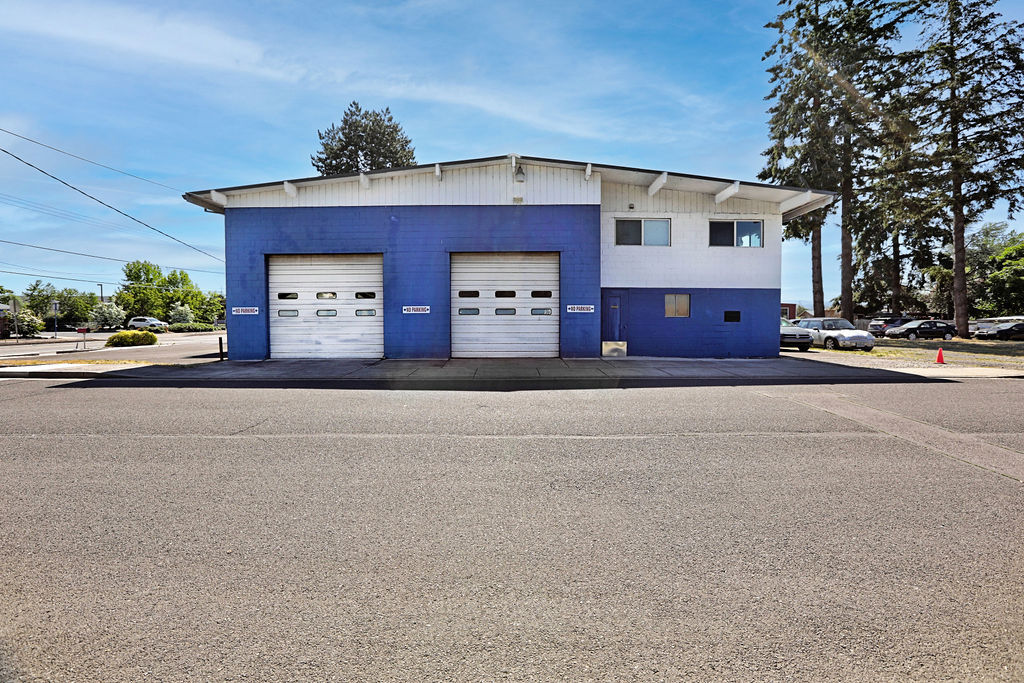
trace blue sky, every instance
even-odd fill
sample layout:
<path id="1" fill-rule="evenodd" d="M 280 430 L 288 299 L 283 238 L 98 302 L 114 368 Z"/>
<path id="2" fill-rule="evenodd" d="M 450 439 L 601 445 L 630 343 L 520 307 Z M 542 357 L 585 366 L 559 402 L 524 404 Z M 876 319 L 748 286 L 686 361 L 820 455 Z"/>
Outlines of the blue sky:
<path id="1" fill-rule="evenodd" d="M 766 143 L 766 76 L 761 56 L 774 37 L 763 25 L 775 15 L 775 4 L 769 0 L 541 3 L 490 3 L 431 0 L 314 3 L 249 1 L 158 3 L 28 3 L 0 0 L 0 61 L 9 66 L 0 85 L 0 127 L 184 191 L 315 175 L 308 158 L 317 146 L 317 131 L 338 120 L 351 99 L 370 109 L 389 106 L 413 141 L 419 163 L 515 153 L 755 180 Z M 0 239 L 192 269 L 192 277 L 204 290 L 223 290 L 223 275 L 223 265 L 121 217 L 0 153 Z M 146 222 L 216 255 L 223 254 L 222 218 L 185 203 L 177 191 L 127 178 L 0 133 L 1 146 Z M 0 243 L 0 270 L 39 273 L 30 277 L 0 272 L 0 284 L 19 291 L 37 278 L 96 292 L 96 283 L 119 281 L 119 264 Z M 783 252 L 783 300 L 810 303 L 809 247 L 786 242 Z M 838 296 L 838 228 L 832 228 L 825 239 L 825 295 Z M 1003 2 L 1002 11 L 1016 19 L 1024 17 L 1020 3 Z"/>

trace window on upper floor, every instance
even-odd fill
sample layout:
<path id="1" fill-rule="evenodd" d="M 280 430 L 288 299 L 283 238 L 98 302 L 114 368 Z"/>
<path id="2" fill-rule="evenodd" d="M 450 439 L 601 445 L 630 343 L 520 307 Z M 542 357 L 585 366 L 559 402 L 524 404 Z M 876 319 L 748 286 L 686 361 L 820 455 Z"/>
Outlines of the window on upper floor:
<path id="1" fill-rule="evenodd" d="M 615 245 L 670 246 L 671 220 L 667 219 L 615 219 Z"/>
<path id="2" fill-rule="evenodd" d="M 763 222 L 759 220 L 712 220 L 709 224 L 709 246 L 763 247 Z"/>

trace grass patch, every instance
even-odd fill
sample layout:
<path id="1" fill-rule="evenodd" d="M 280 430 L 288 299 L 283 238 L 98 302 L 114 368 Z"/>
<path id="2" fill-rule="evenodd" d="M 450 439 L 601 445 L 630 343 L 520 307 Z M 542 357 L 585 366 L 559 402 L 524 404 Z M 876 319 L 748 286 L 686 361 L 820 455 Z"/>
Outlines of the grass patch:
<path id="1" fill-rule="evenodd" d="M 56 358 L 58 359 L 49 358 L 51 359 L 6 359 L 0 360 L 0 367 L 43 365 L 71 364 L 88 365 L 151 365 L 152 363 L 146 361 L 130 360 L 70 359 Z"/>
<path id="2" fill-rule="evenodd" d="M 1008 341 L 970 340 L 955 339 L 951 340 L 919 340 L 911 341 L 902 339 L 878 338 L 876 342 L 875 353 L 882 349 L 891 350 L 927 351 L 933 354 L 941 347 L 945 352 L 956 352 L 974 354 L 1024 358 L 1024 343 Z"/>

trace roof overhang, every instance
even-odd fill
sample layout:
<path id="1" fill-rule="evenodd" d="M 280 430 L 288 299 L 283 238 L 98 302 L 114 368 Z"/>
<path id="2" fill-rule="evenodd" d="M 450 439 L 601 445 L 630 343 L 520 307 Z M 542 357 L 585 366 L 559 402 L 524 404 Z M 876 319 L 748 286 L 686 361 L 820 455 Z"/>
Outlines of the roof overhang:
<path id="1" fill-rule="evenodd" d="M 425 164 L 407 167 L 329 176 L 319 176 L 205 190 L 187 193 L 181 196 L 187 201 L 214 213 L 224 213 L 228 195 L 272 189 L 279 189 L 293 197 L 299 187 L 336 182 L 358 182 L 365 188 L 372 178 L 429 173 L 440 179 L 444 169 L 492 165 L 496 163 L 521 162 L 526 164 L 578 169 L 589 177 L 592 172 L 600 173 L 604 182 L 627 184 L 645 187 L 651 196 L 664 189 L 713 195 L 719 204 L 731 198 L 779 203 L 784 222 L 831 204 L 836 193 L 828 191 L 640 168 L 509 154 L 499 156 Z"/>

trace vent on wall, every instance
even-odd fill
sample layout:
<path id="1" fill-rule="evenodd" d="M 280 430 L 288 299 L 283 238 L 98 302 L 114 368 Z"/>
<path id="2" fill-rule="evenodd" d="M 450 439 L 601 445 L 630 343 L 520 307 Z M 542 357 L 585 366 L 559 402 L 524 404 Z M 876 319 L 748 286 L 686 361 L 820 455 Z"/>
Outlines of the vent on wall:
<path id="1" fill-rule="evenodd" d="M 740 311 L 724 311 L 724 322 L 740 322 L 741 318 Z"/>

